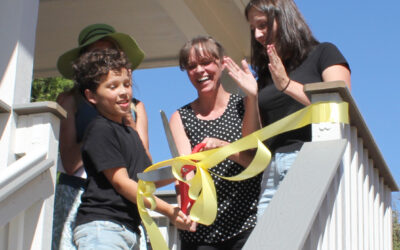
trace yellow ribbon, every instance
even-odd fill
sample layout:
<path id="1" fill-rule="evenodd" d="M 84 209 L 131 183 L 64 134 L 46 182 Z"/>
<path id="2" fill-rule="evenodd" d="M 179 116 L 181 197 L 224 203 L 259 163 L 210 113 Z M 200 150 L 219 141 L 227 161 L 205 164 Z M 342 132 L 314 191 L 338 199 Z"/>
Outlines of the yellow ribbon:
<path id="1" fill-rule="evenodd" d="M 185 156 L 181 156 L 155 164 L 147 168 L 144 172 L 154 171 L 159 168 L 167 166 L 172 166 L 172 170 L 175 177 L 179 180 L 189 184 L 189 195 L 191 199 L 196 200 L 190 212 L 190 216 L 192 220 L 205 225 L 209 225 L 213 223 L 216 217 L 217 211 L 217 197 L 215 187 L 212 178 L 208 169 L 213 167 L 233 154 L 253 148 L 257 148 L 256 154 L 249 166 L 236 176 L 229 177 L 219 176 L 224 179 L 232 181 L 239 181 L 251 178 L 264 171 L 271 159 L 271 153 L 262 142 L 272 137 L 282 133 L 300 128 L 313 123 L 349 123 L 348 107 L 348 103 L 344 102 L 320 102 L 308 106 L 278 121 L 232 143 L 220 148 L 201 152 Z M 145 198 L 149 200 L 152 205 L 151 209 L 155 209 L 155 202 L 153 194 L 155 187 L 154 183 L 139 180 L 138 185 L 137 204 L 139 212 L 150 239 L 153 249 L 169 249 L 157 226 L 148 213 L 144 203 Z M 185 165 L 192 165 L 196 167 L 195 176 L 189 181 L 184 180 L 181 175 L 181 168 Z"/>

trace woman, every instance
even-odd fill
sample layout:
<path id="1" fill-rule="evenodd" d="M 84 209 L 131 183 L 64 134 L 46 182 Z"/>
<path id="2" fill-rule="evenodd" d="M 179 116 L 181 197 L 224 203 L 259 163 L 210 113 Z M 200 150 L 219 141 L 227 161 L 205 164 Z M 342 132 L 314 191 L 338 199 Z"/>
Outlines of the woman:
<path id="1" fill-rule="evenodd" d="M 251 64 L 257 75 L 259 93 L 258 97 L 260 114 L 263 127 L 297 111 L 310 103 L 309 99 L 303 91 L 304 84 L 316 82 L 342 80 L 351 88 L 350 69 L 346 60 L 337 48 L 332 43 L 320 43 L 313 35 L 293 0 L 251 0 L 246 7 L 245 14 L 251 29 Z M 258 218 L 260 218 L 275 192 L 278 185 L 287 173 L 303 143 L 311 140 L 311 125 L 306 127 L 279 135 L 267 141 L 267 145 L 274 155 L 270 165 L 264 173 L 258 210 Z"/>
<path id="2" fill-rule="evenodd" d="M 192 102 L 178 109 L 172 116 L 170 122 L 171 128 L 179 153 L 187 156 L 198 143 L 206 143 L 204 150 L 222 146 L 239 139 L 242 135 L 242 121 L 243 123 L 243 135 L 259 127 L 257 104 L 257 88 L 255 80 L 246 85 L 239 85 L 248 96 L 244 99 L 237 95 L 228 93 L 222 86 L 220 77 L 225 67 L 229 68 L 231 76 L 236 80 L 243 76 L 239 73 L 239 68 L 234 66 L 232 60 L 228 58 L 224 58 L 222 46 L 211 37 L 197 37 L 187 42 L 180 51 L 179 62 L 182 70 L 186 70 L 189 78 L 198 93 L 198 98 Z M 195 232 L 180 231 L 182 243 L 182 249 L 241 249 L 255 225 L 256 219 L 256 206 L 259 192 L 260 176 L 243 181 L 237 182 L 226 181 L 211 173 L 216 189 L 218 206 L 217 217 L 213 224 L 209 226 L 198 224 Z M 209 171 L 224 176 L 231 176 L 239 174 L 249 162 L 251 157 L 246 153 L 241 153 L 232 156 Z M 245 67 L 245 72 L 250 73 L 249 69 Z M 246 115 L 243 109 L 246 108 Z"/>

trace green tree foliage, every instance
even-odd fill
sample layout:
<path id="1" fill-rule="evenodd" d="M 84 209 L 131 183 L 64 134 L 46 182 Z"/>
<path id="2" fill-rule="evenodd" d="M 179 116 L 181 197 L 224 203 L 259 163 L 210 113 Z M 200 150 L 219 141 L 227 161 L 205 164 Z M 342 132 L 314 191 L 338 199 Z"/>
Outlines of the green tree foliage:
<path id="1" fill-rule="evenodd" d="M 73 87 L 73 81 L 71 80 L 60 77 L 51 77 L 47 78 L 39 78 L 34 80 L 32 84 L 31 95 L 31 102 L 50 101 L 55 101 L 57 97 L 60 93 Z"/>

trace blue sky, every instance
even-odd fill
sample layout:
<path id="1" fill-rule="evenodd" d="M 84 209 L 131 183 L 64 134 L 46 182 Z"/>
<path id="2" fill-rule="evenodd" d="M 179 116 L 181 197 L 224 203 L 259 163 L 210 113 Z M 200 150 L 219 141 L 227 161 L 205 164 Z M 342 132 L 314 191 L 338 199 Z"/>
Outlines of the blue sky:
<path id="1" fill-rule="evenodd" d="M 327 41 L 334 43 L 341 51 L 348 61 L 352 71 L 352 95 L 384 158 L 399 186 L 400 184 L 400 163 L 399 152 L 400 132 L 396 131 L 400 123 L 400 106 L 399 101 L 400 84 L 396 72 L 400 71 L 398 64 L 400 54 L 398 45 L 400 40 L 400 16 L 398 12 L 400 5 L 400 0 L 383 0 L 378 2 L 369 0 L 338 0 L 334 1 L 314 0 L 297 0 L 297 4 L 317 39 L 322 42 Z M 170 159 L 170 155 L 158 110 L 163 109 L 169 117 L 179 107 L 191 101 L 196 97 L 196 93 L 185 73 L 180 71 L 177 67 L 154 69 L 134 71 L 135 95 L 145 103 L 149 119 L 150 149 L 154 162 Z M 400 198 L 400 194 L 394 193 L 394 199 Z"/>

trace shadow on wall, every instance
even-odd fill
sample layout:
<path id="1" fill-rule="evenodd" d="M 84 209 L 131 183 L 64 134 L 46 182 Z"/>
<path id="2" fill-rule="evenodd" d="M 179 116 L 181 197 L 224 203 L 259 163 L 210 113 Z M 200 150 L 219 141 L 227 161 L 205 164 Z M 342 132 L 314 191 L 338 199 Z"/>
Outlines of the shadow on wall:
<path id="1" fill-rule="evenodd" d="M 2 139 L 4 132 L 6 128 L 8 122 L 11 116 L 11 113 L 7 112 L 9 113 L 0 113 L 0 140 Z"/>

